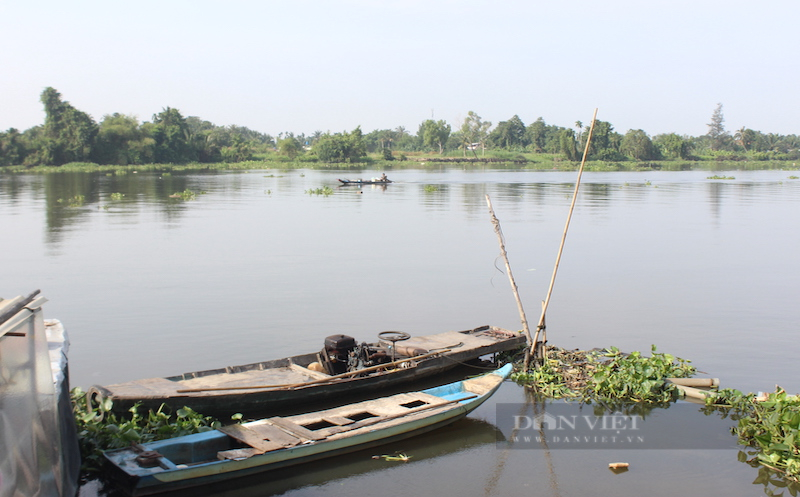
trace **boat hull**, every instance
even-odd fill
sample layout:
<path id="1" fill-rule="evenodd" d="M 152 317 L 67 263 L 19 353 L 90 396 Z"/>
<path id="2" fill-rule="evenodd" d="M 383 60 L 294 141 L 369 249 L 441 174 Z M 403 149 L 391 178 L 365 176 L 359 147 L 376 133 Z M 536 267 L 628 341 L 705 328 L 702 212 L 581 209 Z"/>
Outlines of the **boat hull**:
<path id="1" fill-rule="evenodd" d="M 424 398 L 442 400 L 440 404 L 432 403 L 430 408 L 411 408 L 407 414 L 387 415 L 371 424 L 367 420 L 350 431 L 333 431 L 319 440 L 308 441 L 292 447 L 276 449 L 236 460 L 224 459 L 180 466 L 168 460 L 159 470 L 141 469 L 131 462 L 137 456 L 131 448 L 106 451 L 105 455 L 114 477 L 130 495 L 138 496 L 189 488 L 301 464 L 398 441 L 434 430 L 459 420 L 488 400 L 512 370 L 508 364 L 499 370 L 477 378 L 422 391 Z M 146 444 L 146 449 L 175 455 L 176 461 L 190 453 L 213 452 L 230 439 L 228 434 L 218 431 L 204 433 Z M 340 408 L 284 418 L 302 423 L 318 419 L 337 418 L 340 413 L 374 410 L 382 402 L 389 404 L 403 402 L 408 394 L 400 394 L 388 398 L 354 404 Z M 257 427 L 277 418 L 242 425 Z M 472 388 L 470 382 L 478 386 Z"/>
<path id="2" fill-rule="evenodd" d="M 429 351 L 441 347 L 442 353 L 406 363 L 402 367 L 372 372 L 363 376 L 324 379 L 319 376 L 304 376 L 300 371 L 310 374 L 305 367 L 316 360 L 317 354 L 305 354 L 277 360 L 212 370 L 194 372 L 165 378 L 154 378 L 107 386 L 93 386 L 89 392 L 90 396 L 111 398 L 114 412 L 124 413 L 137 404 L 146 409 L 158 409 L 163 403 L 174 410 L 184 407 L 189 407 L 200 413 L 222 417 L 237 413 L 260 414 L 328 401 L 346 401 L 354 397 L 403 386 L 443 373 L 461 364 L 484 356 L 518 348 L 525 343 L 524 335 L 490 326 L 486 326 L 460 332 L 450 332 L 413 338 L 407 342 L 411 351 Z M 244 388 L 267 385 L 273 388 Z"/>

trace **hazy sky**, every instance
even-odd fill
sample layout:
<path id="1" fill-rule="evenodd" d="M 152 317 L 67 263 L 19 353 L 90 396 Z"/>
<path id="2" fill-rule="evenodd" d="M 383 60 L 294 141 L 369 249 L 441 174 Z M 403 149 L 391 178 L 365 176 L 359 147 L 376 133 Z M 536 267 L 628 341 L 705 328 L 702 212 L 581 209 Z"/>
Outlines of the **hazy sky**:
<path id="1" fill-rule="evenodd" d="M 577 119 L 587 123 L 595 110 L 619 132 L 641 128 L 651 135 L 668 132 L 703 135 L 717 102 L 722 102 L 726 127 L 730 132 L 743 126 L 765 132 L 800 135 L 800 0 L 604 0 L 236 0 L 42 1 L 0 0 L 0 131 L 13 127 L 22 130 L 43 123 L 44 113 L 38 96 L 47 85 L 56 88 L 66 100 L 98 121 L 115 112 L 133 115 L 144 121 L 168 106 L 219 125 L 237 124 L 274 135 L 280 132 L 348 131 L 359 125 L 366 131 L 403 126 L 414 134 L 421 122 L 432 117 L 458 128 L 469 110 L 496 124 L 517 114 L 527 125 L 542 116 L 547 123 L 571 127 Z"/>

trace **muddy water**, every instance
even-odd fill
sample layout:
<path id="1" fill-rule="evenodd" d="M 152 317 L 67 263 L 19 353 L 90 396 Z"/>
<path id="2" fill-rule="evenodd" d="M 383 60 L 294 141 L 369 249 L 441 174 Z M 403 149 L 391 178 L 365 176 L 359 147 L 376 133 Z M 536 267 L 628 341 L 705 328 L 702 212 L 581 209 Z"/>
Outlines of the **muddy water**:
<path id="1" fill-rule="evenodd" d="M 256 171 L 245 173 L 0 175 L 0 225 L 5 243 L 0 295 L 10 297 L 41 288 L 47 299 L 46 316 L 64 321 L 71 338 L 70 362 L 72 385 L 85 386 L 263 360 L 319 349 L 325 336 L 342 332 L 367 341 L 385 329 L 419 334 L 491 324 L 519 330 L 520 322 L 489 219 L 484 195 L 491 195 L 529 320 L 536 321 L 549 281 L 573 188 L 576 173 L 443 169 L 387 172 L 396 182 L 385 187 L 337 187 L 337 177 L 379 176 L 380 172 Z M 749 391 L 772 390 L 777 383 L 791 392 L 800 392 L 797 329 L 800 318 L 800 261 L 795 254 L 799 243 L 800 183 L 781 171 L 732 172 L 733 180 L 709 180 L 705 172 L 585 173 L 547 319 L 550 343 L 565 347 L 605 347 L 647 351 L 652 347 L 686 358 L 727 386 Z M 701 494 L 751 495 L 763 493 L 763 486 L 751 484 L 758 471 L 736 461 L 736 448 L 676 450 L 519 450 L 494 443 L 511 436 L 498 427 L 494 404 L 528 402 L 523 389 L 507 383 L 492 402 L 448 430 L 385 448 L 413 455 L 408 463 L 385 463 L 359 454 L 275 475 L 209 489 L 212 495 L 359 495 L 366 489 L 403 489 L 417 494 L 474 495 Z M 614 459 L 636 462 L 626 474 L 612 474 L 605 466 Z M 684 409 L 669 413 L 689 425 L 705 415 Z M 193 201 L 169 197 L 186 189 L 199 193 Z M 726 430 L 727 421 L 718 420 L 709 437 Z M 306 193 L 325 186 L 333 188 L 331 196 Z"/>

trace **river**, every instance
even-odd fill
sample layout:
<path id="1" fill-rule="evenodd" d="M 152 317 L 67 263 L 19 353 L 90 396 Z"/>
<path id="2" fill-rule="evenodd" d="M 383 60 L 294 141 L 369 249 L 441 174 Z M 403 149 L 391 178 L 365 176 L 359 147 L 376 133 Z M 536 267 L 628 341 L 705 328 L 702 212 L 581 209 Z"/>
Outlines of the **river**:
<path id="1" fill-rule="evenodd" d="M 0 296 L 11 297 L 39 289 L 49 299 L 44 316 L 62 320 L 69 333 L 71 383 L 82 387 L 282 357 L 321 348 L 325 336 L 342 332 L 365 342 L 384 329 L 423 334 L 490 324 L 512 329 L 522 328 L 485 203 L 488 193 L 501 224 L 511 265 L 530 322 L 535 325 L 548 287 L 573 192 L 576 172 L 444 168 L 386 171 L 394 183 L 386 186 L 339 187 L 337 178 L 378 176 L 382 171 L 257 170 L 245 172 L 0 174 L 0 231 L 5 242 Z M 547 317 L 549 344 L 570 348 L 614 347 L 649 352 L 651 347 L 685 358 L 726 387 L 749 391 L 771 391 L 778 385 L 793 393 L 800 392 L 799 342 L 800 236 L 800 182 L 788 171 L 728 171 L 725 179 L 710 179 L 706 171 L 584 173 Z M 400 444 L 405 452 L 418 454 L 410 462 L 392 465 L 354 456 L 295 472 L 267 485 L 256 477 L 233 490 L 215 489 L 213 495 L 334 495 L 363 495 L 363 488 L 403 488 L 404 493 L 456 495 L 588 495 L 761 494 L 763 486 L 752 484 L 758 470 L 736 461 L 736 449 L 652 450 L 551 450 L 504 450 L 493 441 L 511 435 L 498 429 L 494 403 L 487 404 L 465 421 L 436 435 Z M 524 389 L 507 383 L 496 396 L 496 402 L 524 403 Z M 616 476 L 606 468 L 608 461 L 634 459 L 630 472 Z M 169 196 L 187 190 L 195 193 L 183 199 Z M 689 423 L 701 413 L 679 414 Z M 718 420 L 718 430 L 725 431 L 728 421 Z M 327 186 L 332 193 L 314 193 Z"/>

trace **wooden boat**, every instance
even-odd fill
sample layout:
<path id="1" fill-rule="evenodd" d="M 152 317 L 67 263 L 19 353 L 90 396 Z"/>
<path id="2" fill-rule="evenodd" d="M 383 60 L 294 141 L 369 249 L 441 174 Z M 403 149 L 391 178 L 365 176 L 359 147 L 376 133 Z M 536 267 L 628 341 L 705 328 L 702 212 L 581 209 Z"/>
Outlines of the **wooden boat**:
<path id="1" fill-rule="evenodd" d="M 308 464 L 300 464 L 265 473 L 260 473 L 221 482 L 163 494 L 170 497 L 203 497 L 254 497 L 277 496 L 291 493 L 304 494 L 310 489 L 316 490 L 344 478 L 362 480 L 373 477 L 393 466 L 373 459 L 381 454 L 392 455 L 407 454 L 414 465 L 438 464 L 442 458 L 480 447 L 490 449 L 500 443 L 507 442 L 507 438 L 496 425 L 477 416 L 469 415 L 459 420 L 425 434 L 378 447 L 359 450 Z"/>
<path id="2" fill-rule="evenodd" d="M 499 370 L 474 378 L 411 393 L 405 393 L 316 412 L 284 417 L 275 417 L 224 427 L 217 430 L 103 452 L 111 474 L 130 495 L 138 496 L 202 485 L 334 456 L 404 439 L 433 430 L 462 418 L 486 401 L 499 387 L 513 367 L 509 364 Z"/>
<path id="3" fill-rule="evenodd" d="M 372 179 L 373 180 L 367 179 L 357 179 L 353 180 L 347 179 L 339 179 L 338 181 L 343 185 L 353 185 L 374 184 L 383 185 L 388 184 L 393 182 L 387 179 L 388 180 Z"/>
<path id="4" fill-rule="evenodd" d="M 466 362 L 499 352 L 516 349 L 526 343 L 523 334 L 491 326 L 483 326 L 471 330 L 446 332 L 414 337 L 402 332 L 381 332 L 377 343 L 358 345 L 354 339 L 345 335 L 333 335 L 325 339 L 325 345 L 319 353 L 310 353 L 281 359 L 224 368 L 193 372 L 162 378 L 152 378 L 90 388 L 87 394 L 90 402 L 101 402 L 105 398 L 113 400 L 112 409 L 116 412 L 125 413 L 138 402 L 143 409 L 158 409 L 162 403 L 175 410 L 185 406 L 203 414 L 222 417 L 237 413 L 261 415 L 279 410 L 286 411 L 305 404 L 327 401 L 344 401 L 355 396 L 404 385 L 446 371 Z"/>

